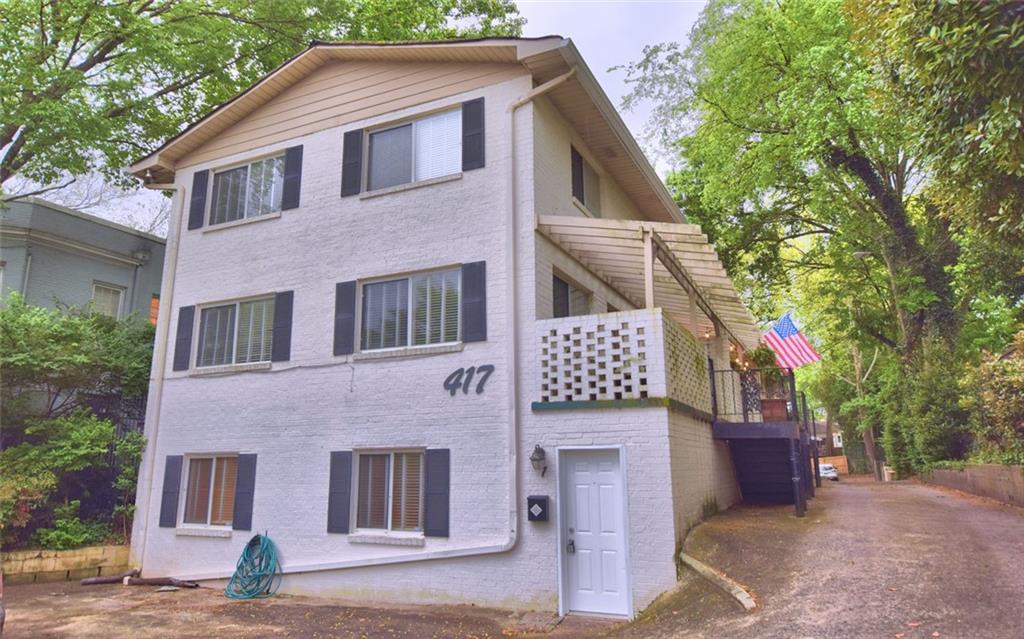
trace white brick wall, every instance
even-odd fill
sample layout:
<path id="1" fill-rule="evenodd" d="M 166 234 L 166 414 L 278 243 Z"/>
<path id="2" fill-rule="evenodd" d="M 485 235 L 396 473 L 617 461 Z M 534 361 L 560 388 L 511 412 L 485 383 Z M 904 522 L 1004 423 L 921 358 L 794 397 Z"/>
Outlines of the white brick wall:
<path id="1" fill-rule="evenodd" d="M 172 343 L 178 307 L 282 290 L 295 290 L 291 359 L 268 370 L 204 378 L 170 370 L 173 347 L 169 350 L 158 435 L 149 442 L 156 459 L 150 509 L 140 506 L 135 538 L 145 537 L 144 575 L 229 574 L 251 532 L 233 532 L 228 539 L 184 537 L 158 525 L 161 486 L 166 455 L 218 452 L 258 453 L 252 531 L 267 532 L 278 545 L 284 566 L 355 560 L 373 561 L 500 544 L 508 538 L 510 505 L 508 421 L 510 404 L 518 409 L 519 537 L 514 550 L 502 554 L 287 574 L 282 591 L 412 602 L 467 601 L 490 605 L 555 610 L 558 604 L 557 525 L 526 522 L 525 495 L 556 495 L 558 446 L 625 446 L 629 531 L 635 609 L 640 609 L 676 582 L 673 555 L 681 514 L 673 512 L 690 490 L 674 443 L 670 412 L 660 408 L 534 413 L 529 405 L 537 398 L 538 353 L 531 346 L 535 319 L 550 314 L 550 277 L 553 262 L 593 289 L 597 311 L 608 301 L 626 310 L 631 305 L 534 232 L 534 179 L 540 165 L 569 161 L 567 149 L 538 146 L 531 104 L 519 109 L 516 122 L 519 224 L 517 230 L 519 303 L 514 313 L 519 328 L 518 397 L 509 398 L 508 274 L 506 244 L 509 103 L 531 90 L 530 78 L 525 77 L 343 128 L 363 127 L 484 95 L 486 99 L 486 167 L 449 182 L 367 199 L 339 197 L 342 129 L 331 129 L 251 152 L 253 156 L 301 143 L 304 147 L 301 206 L 276 218 L 221 230 L 183 231 L 169 326 Z M 335 283 L 480 260 L 487 261 L 488 341 L 468 344 L 459 352 L 401 359 L 361 360 L 331 355 Z M 451 538 L 428 538 L 423 549 L 349 543 L 346 536 L 326 533 L 329 451 L 388 446 L 449 448 L 451 452 Z M 449 395 L 441 385 L 453 369 L 483 364 L 497 367 L 483 394 Z M 527 459 L 536 443 L 547 449 L 551 466 L 543 479 Z M 176 180 L 190 189 L 193 170 L 182 170 Z M 236 155 L 216 164 L 245 159 Z"/>

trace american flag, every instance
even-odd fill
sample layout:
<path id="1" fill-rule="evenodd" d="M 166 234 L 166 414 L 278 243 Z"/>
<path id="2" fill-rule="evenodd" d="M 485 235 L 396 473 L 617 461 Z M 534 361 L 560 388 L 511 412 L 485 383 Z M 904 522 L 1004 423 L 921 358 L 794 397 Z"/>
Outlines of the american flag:
<path id="1" fill-rule="evenodd" d="M 776 354 L 776 362 L 781 368 L 794 369 L 807 364 L 819 361 L 821 356 L 797 328 L 792 320 L 789 313 L 785 313 L 763 337 L 764 341 Z"/>

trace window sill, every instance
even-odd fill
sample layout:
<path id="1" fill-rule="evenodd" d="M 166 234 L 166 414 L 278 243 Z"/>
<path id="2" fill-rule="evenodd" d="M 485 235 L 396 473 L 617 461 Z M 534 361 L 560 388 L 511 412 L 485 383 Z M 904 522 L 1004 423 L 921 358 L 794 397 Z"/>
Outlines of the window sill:
<path id="1" fill-rule="evenodd" d="M 401 192 L 418 188 L 462 179 L 463 174 L 461 172 L 429 179 L 392 186 L 362 193 L 359 197 L 361 199 L 369 199 L 394 193 Z"/>
<path id="2" fill-rule="evenodd" d="M 576 208 L 580 210 L 585 216 L 592 218 L 600 218 L 601 216 L 593 212 L 582 202 L 574 196 L 572 196 L 572 202 Z"/>
<path id="3" fill-rule="evenodd" d="M 202 229 L 202 233 L 210 233 L 226 229 L 269 220 L 277 219 L 281 217 L 281 211 L 274 212 L 249 218 L 245 218 L 228 222 L 221 223 L 214 225 L 204 225 Z"/>
<path id="4" fill-rule="evenodd" d="M 394 348 L 359 352 L 352 355 L 354 361 L 412 357 L 433 355 L 447 353 L 459 352 L 463 351 L 464 347 L 463 342 L 457 342 L 444 344 Z"/>
<path id="5" fill-rule="evenodd" d="M 259 362 L 252 363 L 204 367 L 192 369 L 189 376 L 198 377 L 215 376 L 232 374 L 242 372 L 265 370 L 269 370 L 272 366 L 271 362 Z"/>
<path id="6" fill-rule="evenodd" d="M 425 538 L 422 533 L 391 533 L 382 531 L 380 532 L 359 532 L 353 533 L 348 536 L 349 543 L 360 544 L 369 544 L 414 547 L 421 547 L 425 546 Z"/>
<path id="7" fill-rule="evenodd" d="M 201 537 L 212 538 L 231 538 L 232 534 L 232 529 L 228 528 L 210 527 L 177 527 L 175 530 L 175 536 Z"/>

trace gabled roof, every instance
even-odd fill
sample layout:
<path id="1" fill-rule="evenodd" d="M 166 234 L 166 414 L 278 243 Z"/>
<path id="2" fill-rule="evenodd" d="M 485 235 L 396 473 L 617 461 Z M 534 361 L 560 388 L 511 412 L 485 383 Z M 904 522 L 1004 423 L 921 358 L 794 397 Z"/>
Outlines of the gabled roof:
<path id="1" fill-rule="evenodd" d="M 547 94 L 550 99 L 583 138 L 605 170 L 612 175 L 645 216 L 654 221 L 680 222 L 683 218 L 671 196 L 570 40 L 558 35 L 535 38 L 490 38 L 459 40 L 386 43 L 358 42 L 329 43 L 316 41 L 244 91 L 215 109 L 129 168 L 135 176 L 157 183 L 171 183 L 179 161 L 321 66 L 332 61 L 443 62 L 467 62 L 521 64 L 533 77 L 537 85 L 576 68 L 576 72 L 570 80 L 560 84 Z"/>

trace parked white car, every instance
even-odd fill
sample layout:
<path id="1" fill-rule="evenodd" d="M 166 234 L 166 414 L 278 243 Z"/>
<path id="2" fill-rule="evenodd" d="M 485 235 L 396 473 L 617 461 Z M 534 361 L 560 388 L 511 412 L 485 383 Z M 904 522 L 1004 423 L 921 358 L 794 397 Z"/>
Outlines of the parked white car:
<path id="1" fill-rule="evenodd" d="M 838 472 L 833 464 L 819 464 L 819 473 L 821 478 L 833 481 L 838 481 L 839 477 Z"/>

